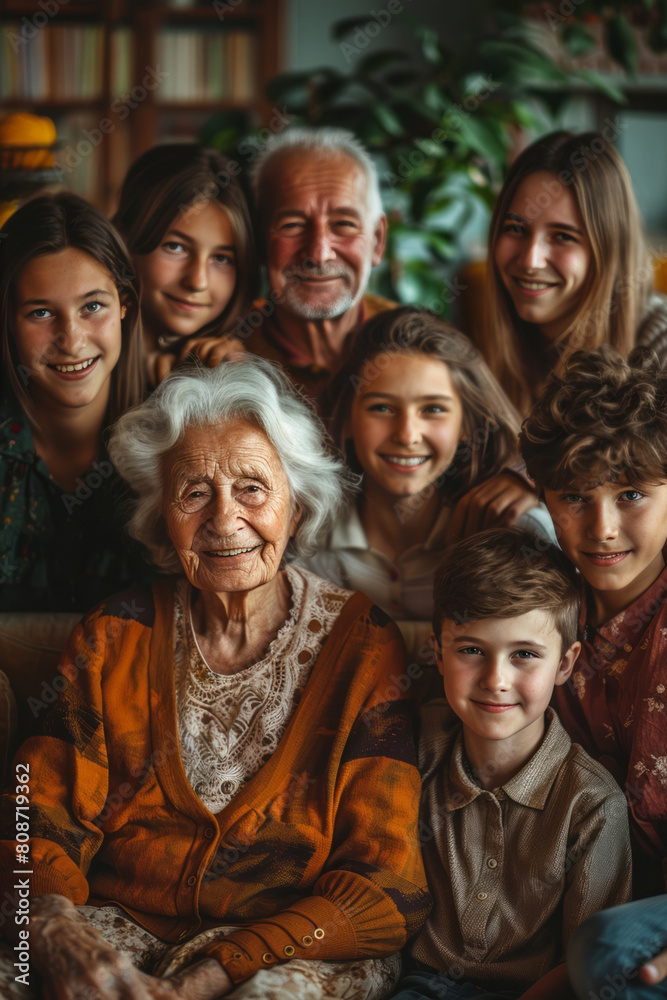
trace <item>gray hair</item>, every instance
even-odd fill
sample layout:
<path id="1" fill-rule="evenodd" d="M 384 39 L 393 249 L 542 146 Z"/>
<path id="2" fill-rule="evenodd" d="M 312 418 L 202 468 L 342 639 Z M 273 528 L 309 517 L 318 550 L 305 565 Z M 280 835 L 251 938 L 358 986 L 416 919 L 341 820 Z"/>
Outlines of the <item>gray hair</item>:
<path id="1" fill-rule="evenodd" d="M 195 366 L 175 372 L 166 378 L 144 403 L 125 413 L 114 426 L 108 448 L 109 457 L 136 495 L 128 532 L 148 549 L 155 564 L 166 573 L 181 570 L 180 561 L 168 537 L 162 511 L 163 487 L 162 460 L 179 442 L 189 426 L 215 425 L 239 418 L 246 418 L 261 428 L 277 452 L 287 477 L 292 500 L 302 511 L 294 538 L 290 540 L 286 555 L 309 556 L 316 551 L 323 535 L 349 500 L 353 479 L 342 460 L 335 452 L 319 419 L 278 367 L 256 356 L 225 362 L 213 369 Z"/>
<path id="2" fill-rule="evenodd" d="M 293 126 L 280 133 L 271 135 L 257 158 L 252 175 L 253 189 L 257 205 L 260 204 L 263 185 L 267 169 L 275 158 L 294 150 L 304 152 L 325 152 L 335 155 L 346 155 L 355 161 L 362 169 L 367 179 L 368 205 L 372 223 L 377 223 L 384 213 L 377 169 L 371 157 L 362 142 L 350 131 L 334 127 L 313 128 Z"/>

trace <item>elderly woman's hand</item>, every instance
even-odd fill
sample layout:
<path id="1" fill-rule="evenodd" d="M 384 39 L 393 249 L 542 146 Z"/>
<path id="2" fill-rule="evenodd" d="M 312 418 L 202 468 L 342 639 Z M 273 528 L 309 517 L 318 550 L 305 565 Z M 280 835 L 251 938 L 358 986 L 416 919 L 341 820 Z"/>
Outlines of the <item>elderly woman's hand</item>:
<path id="1" fill-rule="evenodd" d="M 170 979 L 157 979 L 141 972 L 133 966 L 129 959 L 111 947 L 66 898 L 58 895 L 45 895 L 33 901 L 31 911 L 31 926 L 35 932 L 31 938 L 34 965 L 40 973 L 49 973 L 43 987 L 45 1000 L 69 1000 L 73 997 L 100 1000 L 212 1000 L 228 993 L 233 985 L 220 964 L 212 959 L 205 959 Z"/>

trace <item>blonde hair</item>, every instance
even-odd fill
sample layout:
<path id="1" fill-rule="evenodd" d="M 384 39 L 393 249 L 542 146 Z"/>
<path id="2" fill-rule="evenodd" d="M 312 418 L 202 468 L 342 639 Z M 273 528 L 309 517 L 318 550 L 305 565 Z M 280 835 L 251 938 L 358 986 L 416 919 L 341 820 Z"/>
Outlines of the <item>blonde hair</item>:
<path id="1" fill-rule="evenodd" d="M 652 276 L 639 213 L 628 171 L 611 141 L 598 134 L 557 131 L 533 143 L 514 162 L 496 204 L 491 223 L 485 298 L 485 349 L 489 365 L 520 412 L 527 412 L 543 387 L 548 372 L 539 349 L 539 332 L 534 325 L 520 320 L 495 264 L 495 255 L 505 218 L 520 186 L 528 177 L 539 172 L 549 173 L 561 190 L 569 189 L 578 208 L 591 249 L 590 269 L 581 304 L 574 320 L 558 339 L 555 372 L 560 375 L 571 352 L 580 349 L 590 350 L 608 342 L 626 357 L 634 343 L 637 329 L 652 283 Z"/>

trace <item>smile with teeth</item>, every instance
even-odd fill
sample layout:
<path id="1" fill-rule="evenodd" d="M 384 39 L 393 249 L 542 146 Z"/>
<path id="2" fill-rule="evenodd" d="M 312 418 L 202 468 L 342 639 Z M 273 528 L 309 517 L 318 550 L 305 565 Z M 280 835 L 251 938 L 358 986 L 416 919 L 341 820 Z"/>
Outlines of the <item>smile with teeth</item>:
<path id="1" fill-rule="evenodd" d="M 556 286 L 556 283 L 526 279 L 515 276 L 513 280 L 522 288 L 528 291 L 541 291 Z"/>
<path id="2" fill-rule="evenodd" d="M 382 455 L 381 457 L 388 462 L 406 467 L 415 467 L 422 464 L 428 460 L 428 456 L 423 455 L 415 456 L 402 456 Z"/>
<path id="3" fill-rule="evenodd" d="M 62 373 L 71 373 L 83 370 L 90 367 L 98 358 L 99 356 L 74 364 L 56 364 L 48 366 Z"/>
<path id="4" fill-rule="evenodd" d="M 256 545 L 251 547 L 230 549 L 212 550 L 207 551 L 207 555 L 218 558 L 226 558 L 250 552 L 259 547 Z"/>

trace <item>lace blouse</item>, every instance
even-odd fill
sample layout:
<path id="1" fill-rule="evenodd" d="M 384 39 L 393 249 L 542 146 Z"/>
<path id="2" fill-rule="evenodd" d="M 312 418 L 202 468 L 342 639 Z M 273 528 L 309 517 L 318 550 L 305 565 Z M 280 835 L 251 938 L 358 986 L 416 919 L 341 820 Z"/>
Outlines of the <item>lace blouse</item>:
<path id="1" fill-rule="evenodd" d="M 202 803 L 214 814 L 220 812 L 273 754 L 285 732 L 313 666 L 335 622 L 351 593 L 323 580 L 311 573 L 288 566 L 285 570 L 291 590 L 291 606 L 288 616 L 260 661 L 232 675 L 217 673 L 210 669 L 200 651 L 192 625 L 189 582 L 184 580 L 177 585 L 175 608 L 175 677 L 178 726 L 181 757 L 187 779 Z"/>

